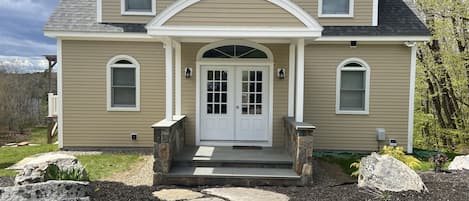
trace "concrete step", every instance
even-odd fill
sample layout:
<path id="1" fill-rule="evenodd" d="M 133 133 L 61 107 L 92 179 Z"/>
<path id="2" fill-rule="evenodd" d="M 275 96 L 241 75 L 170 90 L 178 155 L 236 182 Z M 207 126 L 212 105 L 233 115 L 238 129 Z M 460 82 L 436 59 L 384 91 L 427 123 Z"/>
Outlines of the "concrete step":
<path id="1" fill-rule="evenodd" d="M 273 185 L 289 185 L 287 186 L 296 185 L 301 185 L 301 177 L 296 174 L 291 168 L 256 168 L 234 167 L 188 167 L 176 166 L 171 169 L 170 173 L 162 178 L 162 184 L 169 185 L 186 185 L 190 186 L 199 185 L 224 185 L 228 184 L 240 186 Z"/>
<path id="2" fill-rule="evenodd" d="M 185 167 L 221 167 L 244 168 L 277 168 L 292 169 L 292 161 L 253 161 L 245 160 L 247 161 L 239 160 L 241 161 L 231 160 L 177 160 L 172 162 L 174 166 Z"/>

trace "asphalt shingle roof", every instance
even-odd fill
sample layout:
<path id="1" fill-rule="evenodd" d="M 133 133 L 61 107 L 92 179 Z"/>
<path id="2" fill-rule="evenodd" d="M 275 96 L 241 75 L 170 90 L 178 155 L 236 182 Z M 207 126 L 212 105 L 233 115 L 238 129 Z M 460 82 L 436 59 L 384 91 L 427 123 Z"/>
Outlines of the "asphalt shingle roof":
<path id="1" fill-rule="evenodd" d="M 323 36 L 426 36 L 430 35 L 429 31 L 410 8 L 401 0 L 380 0 L 379 9 L 379 25 L 375 27 L 371 26 L 324 26 Z M 96 22 L 96 0 L 62 0 L 43 29 L 46 31 L 59 31 L 82 32 L 146 32 L 145 24 L 109 23 L 100 24 Z"/>

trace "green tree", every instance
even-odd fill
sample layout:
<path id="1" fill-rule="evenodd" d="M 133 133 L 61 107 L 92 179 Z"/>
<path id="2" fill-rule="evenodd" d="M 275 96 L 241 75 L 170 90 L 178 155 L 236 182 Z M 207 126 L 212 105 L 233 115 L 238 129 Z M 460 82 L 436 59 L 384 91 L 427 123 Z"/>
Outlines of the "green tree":
<path id="1" fill-rule="evenodd" d="M 469 141 L 469 24 L 469 0 L 416 0 L 421 11 L 425 13 L 427 26 L 432 33 L 432 41 L 419 45 L 416 91 L 415 132 L 415 143 L 417 147 L 439 149 L 454 151 L 468 149 Z"/>

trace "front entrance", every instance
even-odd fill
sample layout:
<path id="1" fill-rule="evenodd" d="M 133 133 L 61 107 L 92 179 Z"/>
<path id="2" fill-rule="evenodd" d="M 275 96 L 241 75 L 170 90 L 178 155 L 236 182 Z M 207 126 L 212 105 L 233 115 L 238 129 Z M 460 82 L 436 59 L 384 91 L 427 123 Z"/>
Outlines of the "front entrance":
<path id="1" fill-rule="evenodd" d="M 268 142 L 269 124 L 269 69 L 267 66 L 229 66 L 225 65 L 221 66 L 208 66 L 201 66 L 201 71 L 200 118 L 200 141 L 221 141 L 242 142 L 246 143 L 253 142 Z"/>

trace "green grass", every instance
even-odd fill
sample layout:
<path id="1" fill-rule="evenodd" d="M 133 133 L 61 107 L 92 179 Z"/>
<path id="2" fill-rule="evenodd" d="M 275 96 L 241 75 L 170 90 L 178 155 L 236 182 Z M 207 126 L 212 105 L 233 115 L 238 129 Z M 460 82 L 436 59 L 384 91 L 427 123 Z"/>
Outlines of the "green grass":
<path id="1" fill-rule="evenodd" d="M 57 145 L 41 145 L 39 146 L 29 146 L 25 147 L 7 148 L 0 148 L 0 176 L 14 176 L 16 172 L 9 170 L 4 169 L 12 165 L 26 157 L 36 154 L 48 152 L 57 151 L 58 149 Z"/>
<path id="2" fill-rule="evenodd" d="M 115 173 L 125 171 L 131 168 L 134 164 L 143 159 L 137 154 L 103 154 L 101 155 L 88 155 L 78 156 L 79 161 L 84 165 L 87 172 L 90 180 L 96 180 L 105 178 Z"/>
<path id="3" fill-rule="evenodd" d="M 47 128 L 38 127 L 40 128 L 36 128 L 32 129 L 31 134 L 28 141 L 33 144 L 47 144 Z M 55 135 L 52 140 L 52 144 L 53 143 L 57 140 Z"/>

